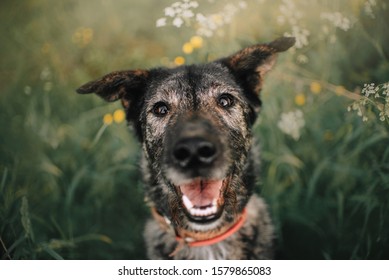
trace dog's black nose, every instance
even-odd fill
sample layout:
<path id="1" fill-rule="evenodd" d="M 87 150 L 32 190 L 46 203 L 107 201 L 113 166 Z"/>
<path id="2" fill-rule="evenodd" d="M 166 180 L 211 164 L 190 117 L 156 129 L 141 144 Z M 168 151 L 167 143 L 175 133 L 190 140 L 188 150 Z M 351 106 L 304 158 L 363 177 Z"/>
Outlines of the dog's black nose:
<path id="1" fill-rule="evenodd" d="M 217 155 L 217 150 L 216 145 L 209 141 L 205 139 L 197 137 L 189 138 L 183 139 L 177 142 L 173 150 L 173 157 L 177 164 L 183 168 L 200 165 L 208 165 L 212 163 L 215 159 Z"/>

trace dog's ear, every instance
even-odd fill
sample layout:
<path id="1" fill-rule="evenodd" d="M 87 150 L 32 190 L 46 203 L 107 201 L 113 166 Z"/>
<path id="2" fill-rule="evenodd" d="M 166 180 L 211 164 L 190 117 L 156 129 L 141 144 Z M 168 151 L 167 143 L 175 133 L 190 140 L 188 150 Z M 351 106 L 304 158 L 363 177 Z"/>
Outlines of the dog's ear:
<path id="1" fill-rule="evenodd" d="M 294 45 L 295 41 L 295 37 L 281 37 L 269 43 L 255 45 L 246 48 L 232 55 L 221 60 L 222 63 L 227 66 L 236 78 L 238 82 L 249 95 L 249 98 L 254 104 L 258 108 L 260 105 L 259 93 L 262 87 L 263 79 L 264 75 L 274 66 L 277 57 L 277 53 L 285 51 Z"/>
<path id="2" fill-rule="evenodd" d="M 138 95 L 142 94 L 146 86 L 147 79 L 149 75 L 149 72 L 145 70 L 128 70 L 126 71 L 116 71 L 108 74 L 99 79 L 89 82 L 80 87 L 76 91 L 81 94 L 95 93 L 101 97 L 105 100 L 111 102 L 121 99 L 123 106 L 127 109 L 129 109 L 133 101 L 136 100 Z"/>

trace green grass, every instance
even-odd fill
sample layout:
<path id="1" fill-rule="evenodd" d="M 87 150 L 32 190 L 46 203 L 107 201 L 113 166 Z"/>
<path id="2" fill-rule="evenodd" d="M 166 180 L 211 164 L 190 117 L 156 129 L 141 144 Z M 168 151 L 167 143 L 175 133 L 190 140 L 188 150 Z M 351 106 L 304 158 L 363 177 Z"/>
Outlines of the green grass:
<path id="1" fill-rule="evenodd" d="M 120 108 L 120 104 L 107 104 L 95 96 L 78 96 L 73 90 L 83 83 L 113 70 L 150 67 L 171 63 L 176 56 L 183 55 L 187 62 L 201 62 L 227 54 L 245 45 L 269 40 L 290 31 L 290 25 L 276 23 L 283 1 L 249 3 L 249 8 L 238 13 L 236 20 L 222 28 L 225 37 L 204 38 L 204 46 L 192 54 L 182 54 L 181 46 L 195 33 L 193 25 L 178 29 L 173 27 L 155 28 L 155 22 L 172 2 L 120 1 L 63 1 L 54 6 L 47 0 L 2 2 L 0 12 L 1 23 L 0 69 L 0 259 L 144 259 L 145 255 L 142 231 L 149 212 L 143 200 L 142 184 L 138 166 L 140 145 L 124 123 L 103 124 L 103 116 Z M 262 93 L 263 109 L 255 129 L 262 148 L 261 184 L 257 188 L 269 203 L 277 234 L 277 257 L 285 259 L 389 259 L 389 124 L 379 120 L 380 104 L 363 106 L 366 123 L 355 113 L 346 110 L 365 83 L 383 84 L 389 80 L 389 43 L 386 31 L 389 7 L 381 0 L 373 9 L 375 19 L 366 14 L 363 1 L 347 1 L 320 4 L 313 1 L 294 1 L 296 8 L 303 13 L 297 25 L 310 30 L 309 43 L 306 47 L 282 54 L 276 67 L 268 76 Z M 277 128 L 281 114 L 299 109 L 303 112 L 305 123 L 299 139 L 295 140 Z M 320 11 L 339 11 L 353 21 L 350 30 L 343 31 L 320 18 Z M 199 4 L 202 13 L 220 11 L 220 7 L 209 4 Z M 296 105 L 296 94 L 304 94 L 304 104 Z M 318 93 L 313 93 L 310 86 L 319 84 Z M 324 25 L 329 28 L 328 35 L 322 31 Z M 301 64 L 302 55 L 309 60 Z"/>

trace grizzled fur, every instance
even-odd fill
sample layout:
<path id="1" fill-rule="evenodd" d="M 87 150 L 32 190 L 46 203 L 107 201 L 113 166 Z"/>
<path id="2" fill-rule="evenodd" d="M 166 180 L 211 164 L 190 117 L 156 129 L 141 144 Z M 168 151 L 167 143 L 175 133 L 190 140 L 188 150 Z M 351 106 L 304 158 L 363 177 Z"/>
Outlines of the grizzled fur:
<path id="1" fill-rule="evenodd" d="M 277 53 L 287 50 L 294 44 L 294 38 L 283 37 L 267 44 L 261 44 L 246 48 L 228 57 L 207 64 L 184 66 L 171 69 L 159 68 L 148 70 L 133 70 L 113 72 L 97 80 L 88 83 L 77 89 L 79 93 L 95 93 L 108 101 L 115 101 L 120 99 L 126 111 L 128 122 L 132 124 L 142 145 L 142 171 L 144 176 L 146 200 L 156 214 L 156 219 L 151 219 L 146 223 L 145 236 L 148 249 L 148 256 L 153 259 L 267 259 L 272 257 L 273 227 L 264 201 L 253 192 L 258 173 L 256 167 L 259 156 L 253 144 L 252 129 L 261 104 L 259 96 L 264 76 L 273 66 Z M 222 204 L 221 210 L 209 220 L 193 218 L 185 211 L 181 196 L 180 185 L 188 184 L 194 180 L 204 180 L 204 182 L 223 182 L 218 203 Z M 247 212 L 247 218 L 239 231 L 224 240 L 212 245 L 197 247 L 179 246 L 176 235 L 194 240 L 205 240 L 219 235 L 231 228 L 239 219 L 244 208 Z M 196 146 L 196 160 L 192 161 L 192 145 Z"/>

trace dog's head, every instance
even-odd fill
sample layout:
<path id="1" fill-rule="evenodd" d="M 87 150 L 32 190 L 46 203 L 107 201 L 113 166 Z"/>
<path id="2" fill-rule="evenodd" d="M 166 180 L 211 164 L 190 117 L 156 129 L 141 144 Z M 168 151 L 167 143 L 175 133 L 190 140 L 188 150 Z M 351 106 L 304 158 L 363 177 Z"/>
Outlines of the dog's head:
<path id="1" fill-rule="evenodd" d="M 273 67 L 278 52 L 282 52 L 290 48 L 295 42 L 294 38 L 282 37 L 270 43 L 255 45 L 244 49 L 228 57 L 206 64 L 177 67 L 172 69 L 158 68 L 147 70 L 134 70 L 113 72 L 95 81 L 90 82 L 77 89 L 78 93 L 95 93 L 108 101 L 115 101 L 120 99 L 126 111 L 127 120 L 134 125 L 136 133 L 142 144 L 145 176 L 147 182 L 146 195 L 158 212 L 170 219 L 176 227 L 189 232 L 219 231 L 235 221 L 246 204 L 252 191 L 253 174 L 247 171 L 252 167 L 248 157 L 252 142 L 251 129 L 261 105 L 259 95 L 264 75 Z"/>

